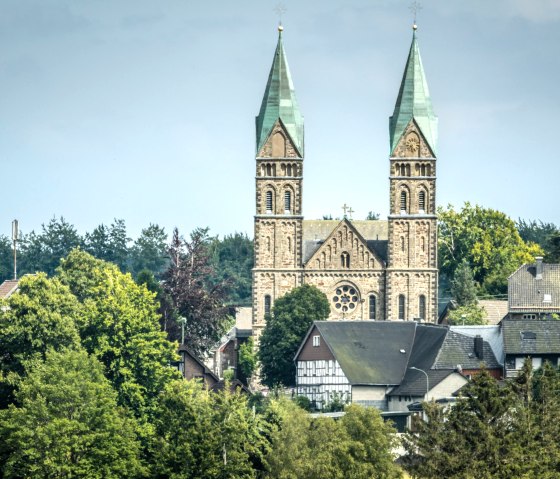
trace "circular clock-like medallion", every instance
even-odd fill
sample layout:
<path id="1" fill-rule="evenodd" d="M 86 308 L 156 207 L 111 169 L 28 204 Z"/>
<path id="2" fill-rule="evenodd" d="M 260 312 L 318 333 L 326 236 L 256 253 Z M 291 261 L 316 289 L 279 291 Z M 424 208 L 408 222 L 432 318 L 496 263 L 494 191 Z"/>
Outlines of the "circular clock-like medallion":
<path id="1" fill-rule="evenodd" d="M 354 310 L 356 308 L 358 301 L 358 294 L 355 288 L 345 285 L 337 288 L 334 295 L 332 299 L 336 309 L 342 311 L 343 313 Z"/>
<path id="2" fill-rule="evenodd" d="M 410 137 L 406 139 L 406 147 L 409 152 L 414 153 L 418 152 L 419 148 L 419 139 L 413 136 L 410 136 Z"/>

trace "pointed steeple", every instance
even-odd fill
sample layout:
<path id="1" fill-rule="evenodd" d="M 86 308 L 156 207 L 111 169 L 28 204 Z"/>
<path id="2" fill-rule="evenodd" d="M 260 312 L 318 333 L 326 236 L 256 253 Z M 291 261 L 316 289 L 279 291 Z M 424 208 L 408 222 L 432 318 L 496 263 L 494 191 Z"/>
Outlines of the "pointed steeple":
<path id="1" fill-rule="evenodd" d="M 416 24 L 414 29 L 412 42 L 393 115 L 390 118 L 390 150 L 392 154 L 410 121 L 414 119 L 422 134 L 435 155 L 437 150 L 438 120 L 434 113 L 416 37 Z"/>
<path id="2" fill-rule="evenodd" d="M 256 137 L 257 155 L 268 138 L 276 121 L 280 120 L 289 135 L 292 142 L 302 157 L 304 153 L 304 121 L 299 109 L 282 41 L 282 27 L 278 26 L 279 33 L 278 42 L 259 114 L 256 118 Z"/>

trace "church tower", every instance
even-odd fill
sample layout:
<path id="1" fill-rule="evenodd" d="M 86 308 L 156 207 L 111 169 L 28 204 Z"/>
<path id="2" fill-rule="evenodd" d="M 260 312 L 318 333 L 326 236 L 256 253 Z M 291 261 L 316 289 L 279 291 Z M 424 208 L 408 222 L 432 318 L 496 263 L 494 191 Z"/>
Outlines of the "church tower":
<path id="1" fill-rule="evenodd" d="M 421 319 L 430 322 L 437 322 L 437 288 L 438 284 L 437 251 L 436 178 L 437 118 L 434 113 L 419 50 L 414 26 L 412 42 L 394 111 L 389 123 L 390 137 L 390 203 L 386 300 L 387 319 L 398 320 Z"/>
<path id="2" fill-rule="evenodd" d="M 282 27 L 279 26 L 278 41 L 259 114 L 256 118 L 256 205 L 254 239 L 255 255 L 255 265 L 253 271 L 253 334 L 258 338 L 265 324 L 265 315 L 270 312 L 275 300 L 302 283 L 302 190 L 304 147 L 304 123 L 297 101 L 282 41 Z"/>

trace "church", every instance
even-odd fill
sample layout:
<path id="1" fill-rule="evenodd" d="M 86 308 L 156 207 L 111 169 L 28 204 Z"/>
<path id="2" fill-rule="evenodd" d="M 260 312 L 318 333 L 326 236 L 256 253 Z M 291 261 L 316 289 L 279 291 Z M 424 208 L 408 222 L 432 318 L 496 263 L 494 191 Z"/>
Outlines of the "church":
<path id="1" fill-rule="evenodd" d="M 327 295 L 331 307 L 330 320 L 394 320 L 436 322 L 438 291 L 436 188 L 437 118 L 433 110 L 414 26 L 411 45 L 393 113 L 389 120 L 389 192 L 390 213 L 387 220 L 352 221 L 345 216 L 342 220 L 305 220 L 303 215 L 304 139 L 304 120 L 298 105 L 283 43 L 280 25 L 278 40 L 260 111 L 256 119 L 256 208 L 254 220 L 255 265 L 253 270 L 252 311 L 253 333 L 258 339 L 265 325 L 265 315 L 271 311 L 275 300 L 302 284 L 314 285 Z"/>

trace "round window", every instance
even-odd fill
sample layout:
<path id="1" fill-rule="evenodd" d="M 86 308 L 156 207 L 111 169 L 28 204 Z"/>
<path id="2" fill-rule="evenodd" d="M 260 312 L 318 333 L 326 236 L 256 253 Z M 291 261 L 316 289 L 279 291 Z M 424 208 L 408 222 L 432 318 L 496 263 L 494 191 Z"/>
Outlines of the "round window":
<path id="1" fill-rule="evenodd" d="M 354 310 L 356 308 L 358 301 L 358 293 L 355 288 L 347 285 L 338 287 L 335 291 L 335 294 L 333 295 L 332 300 L 336 309 L 342 311 L 343 313 Z"/>

